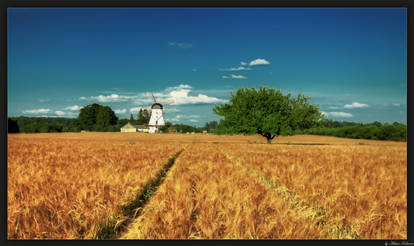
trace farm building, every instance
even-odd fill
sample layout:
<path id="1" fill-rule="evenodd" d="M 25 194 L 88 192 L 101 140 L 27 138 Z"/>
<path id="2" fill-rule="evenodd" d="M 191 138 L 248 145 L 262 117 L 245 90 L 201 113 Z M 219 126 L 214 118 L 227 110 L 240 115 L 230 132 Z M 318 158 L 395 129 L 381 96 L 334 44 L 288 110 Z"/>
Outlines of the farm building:
<path id="1" fill-rule="evenodd" d="M 127 124 L 122 127 L 121 127 L 120 131 L 123 132 L 148 132 L 148 126 L 147 124 L 141 125 L 134 125 L 129 122 Z"/>

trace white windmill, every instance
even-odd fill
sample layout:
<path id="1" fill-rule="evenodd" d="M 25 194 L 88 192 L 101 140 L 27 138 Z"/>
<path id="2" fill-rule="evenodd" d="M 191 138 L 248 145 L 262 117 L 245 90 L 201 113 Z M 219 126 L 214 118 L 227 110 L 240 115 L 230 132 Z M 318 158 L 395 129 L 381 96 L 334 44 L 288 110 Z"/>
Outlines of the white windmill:
<path id="1" fill-rule="evenodd" d="M 162 126 L 166 125 L 165 124 L 162 112 L 164 107 L 163 106 L 163 105 L 157 102 L 153 94 L 151 93 L 152 98 L 154 102 L 151 107 L 151 114 L 149 122 L 149 133 L 154 133 L 159 131 L 159 127 Z M 173 102 L 172 100 L 171 102 L 167 103 L 164 104 L 164 106 L 174 103 Z"/>

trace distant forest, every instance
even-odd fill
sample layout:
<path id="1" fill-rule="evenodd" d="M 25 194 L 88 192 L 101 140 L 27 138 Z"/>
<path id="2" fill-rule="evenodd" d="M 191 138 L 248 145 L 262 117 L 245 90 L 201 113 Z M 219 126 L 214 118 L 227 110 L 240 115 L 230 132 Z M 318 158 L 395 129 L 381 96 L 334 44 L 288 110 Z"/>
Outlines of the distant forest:
<path id="1" fill-rule="evenodd" d="M 385 123 L 383 124 L 377 121 L 370 123 L 365 124 L 361 123 L 349 122 L 344 122 L 334 121 L 327 119 L 323 119 L 318 126 L 298 132 L 296 133 L 305 134 L 320 135 L 342 137 L 346 138 L 363 139 L 383 140 L 406 141 L 407 137 L 407 129 L 406 125 L 397 122 L 391 123 L 393 124 Z"/>

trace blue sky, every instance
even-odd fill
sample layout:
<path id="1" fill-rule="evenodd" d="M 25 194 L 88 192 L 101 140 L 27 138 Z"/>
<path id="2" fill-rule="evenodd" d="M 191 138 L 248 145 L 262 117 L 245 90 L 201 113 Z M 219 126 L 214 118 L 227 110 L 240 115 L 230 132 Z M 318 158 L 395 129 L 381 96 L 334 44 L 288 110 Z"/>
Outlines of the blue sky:
<path id="1" fill-rule="evenodd" d="M 151 91 L 161 103 L 174 100 L 174 104 L 166 106 L 165 121 L 201 126 L 206 122 L 220 118 L 212 112 L 213 105 L 227 101 L 238 88 L 266 86 L 278 89 L 295 96 L 300 92 L 313 97 L 311 102 L 319 105 L 328 118 L 358 122 L 406 122 L 407 115 L 406 111 L 406 9 L 402 8 L 209 8 L 127 8 L 72 8 L 48 9 L 8 8 L 8 116 L 21 116 L 77 117 L 80 108 L 94 102 L 111 107 L 120 118 L 128 118 L 132 112 L 136 118 L 138 108 L 146 108 L 151 105 Z"/>

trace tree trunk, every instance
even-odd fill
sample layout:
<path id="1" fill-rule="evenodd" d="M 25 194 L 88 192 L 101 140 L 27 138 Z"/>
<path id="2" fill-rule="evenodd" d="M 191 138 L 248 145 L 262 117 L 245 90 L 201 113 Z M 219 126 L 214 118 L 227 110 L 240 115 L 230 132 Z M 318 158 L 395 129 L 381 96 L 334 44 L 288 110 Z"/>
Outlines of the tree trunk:
<path id="1" fill-rule="evenodd" d="M 271 136 L 271 134 L 267 134 L 269 135 L 266 135 L 268 145 L 269 143 L 270 145 L 272 141 L 276 135 Z"/>

